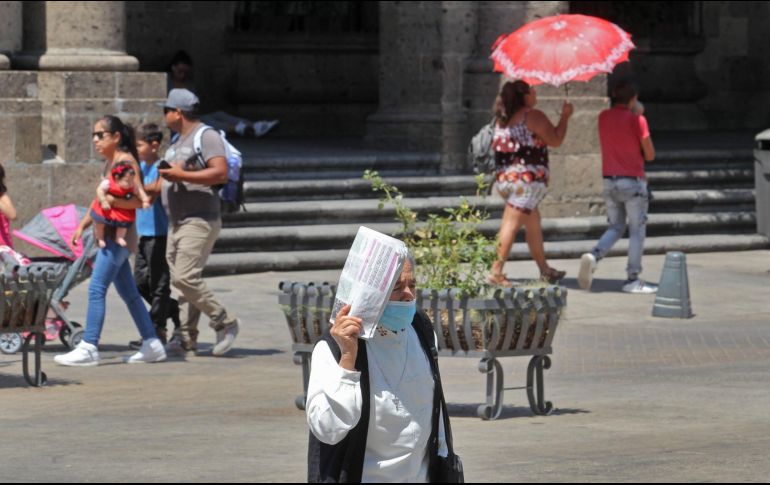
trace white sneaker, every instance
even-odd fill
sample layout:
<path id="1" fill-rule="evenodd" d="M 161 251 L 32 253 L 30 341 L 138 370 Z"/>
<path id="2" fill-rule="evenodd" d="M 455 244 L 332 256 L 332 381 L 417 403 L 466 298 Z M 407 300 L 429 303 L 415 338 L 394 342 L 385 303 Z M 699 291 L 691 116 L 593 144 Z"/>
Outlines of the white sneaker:
<path id="1" fill-rule="evenodd" d="M 278 120 L 271 120 L 269 121 L 260 121 L 254 122 L 252 126 L 254 131 L 254 136 L 259 137 L 263 136 L 275 127 L 279 122 Z"/>
<path id="2" fill-rule="evenodd" d="M 577 279 L 581 289 L 586 290 L 590 290 L 593 278 L 593 274 L 597 266 L 597 261 L 595 256 L 591 253 L 586 253 L 581 256 L 580 267 Z"/>
<path id="3" fill-rule="evenodd" d="M 56 355 L 53 360 L 58 364 L 64 366 L 70 366 L 89 367 L 99 365 L 100 360 L 97 347 L 82 340 L 73 350 L 66 354 Z"/>
<path id="4" fill-rule="evenodd" d="M 622 287 L 622 291 L 626 293 L 639 294 L 655 294 L 658 290 L 658 286 L 647 283 L 644 280 L 638 279 L 634 280 L 627 280 Z"/>
<path id="5" fill-rule="evenodd" d="M 237 318 L 234 323 L 223 329 L 216 332 L 217 337 L 217 341 L 212 351 L 212 355 L 217 356 L 221 356 L 230 351 L 239 332 L 239 328 L 240 322 Z"/>
<path id="6" fill-rule="evenodd" d="M 131 356 L 124 359 L 125 362 L 129 364 L 144 363 L 152 363 L 164 361 L 167 357 L 163 344 L 158 338 L 152 338 L 143 342 L 139 351 Z"/>

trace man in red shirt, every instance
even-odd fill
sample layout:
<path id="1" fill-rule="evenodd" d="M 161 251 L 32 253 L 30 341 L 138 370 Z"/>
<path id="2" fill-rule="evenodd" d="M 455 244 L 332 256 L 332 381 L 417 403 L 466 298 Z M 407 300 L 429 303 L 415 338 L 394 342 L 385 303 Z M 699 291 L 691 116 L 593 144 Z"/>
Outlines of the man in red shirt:
<path id="1" fill-rule="evenodd" d="M 598 260 L 604 257 L 629 227 L 629 240 L 627 278 L 621 290 L 628 293 L 656 293 L 657 287 L 638 278 L 642 270 L 641 261 L 643 253 L 649 198 L 645 176 L 644 163 L 655 159 L 655 152 L 646 118 L 636 110 L 640 108 L 637 92 L 631 84 L 622 82 L 613 91 L 611 108 L 603 111 L 599 117 L 598 125 L 602 156 L 602 168 L 604 180 L 603 194 L 607 207 L 609 227 L 592 251 L 582 255 L 578 280 L 580 287 L 589 291 Z"/>

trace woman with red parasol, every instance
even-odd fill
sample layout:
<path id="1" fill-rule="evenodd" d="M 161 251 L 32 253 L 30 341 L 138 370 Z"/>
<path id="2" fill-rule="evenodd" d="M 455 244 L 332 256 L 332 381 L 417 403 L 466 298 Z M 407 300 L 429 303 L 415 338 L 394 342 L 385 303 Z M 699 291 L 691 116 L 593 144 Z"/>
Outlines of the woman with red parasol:
<path id="1" fill-rule="evenodd" d="M 555 284 L 565 276 L 565 272 L 554 269 L 547 264 L 544 248 L 540 214 L 537 207 L 546 194 L 549 173 L 548 162 L 548 146 L 558 147 L 562 144 L 567 132 L 568 121 L 573 112 L 573 107 L 569 102 L 564 103 L 559 123 L 555 127 L 542 111 L 534 109 L 537 99 L 536 89 L 523 81 L 506 82 L 502 89 L 495 106 L 495 128 L 493 142 L 497 169 L 496 186 L 498 192 L 506 201 L 501 227 L 498 236 L 498 260 L 493 263 L 489 283 L 501 286 L 511 286 L 502 270 L 516 235 L 521 226 L 526 227 L 526 239 L 532 256 L 538 266 L 542 279 Z"/>

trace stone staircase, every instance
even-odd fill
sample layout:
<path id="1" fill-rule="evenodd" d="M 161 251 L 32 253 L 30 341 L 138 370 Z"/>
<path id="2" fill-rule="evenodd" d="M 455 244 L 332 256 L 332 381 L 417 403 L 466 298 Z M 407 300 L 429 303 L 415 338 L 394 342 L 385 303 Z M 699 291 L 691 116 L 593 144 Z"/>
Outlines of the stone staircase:
<path id="1" fill-rule="evenodd" d="M 226 216 L 223 230 L 206 269 L 207 274 L 218 274 L 334 268 L 341 268 L 359 225 L 366 225 L 382 232 L 393 233 L 399 228 L 391 208 L 379 209 L 377 196 L 360 176 L 368 167 L 378 170 L 384 178 L 401 189 L 409 206 L 421 214 L 438 211 L 458 203 L 460 196 L 465 196 L 488 211 L 492 217 L 479 228 L 487 235 L 494 236 L 498 229 L 503 206 L 498 197 L 475 198 L 475 182 L 471 175 L 437 175 L 439 156 L 428 153 L 371 152 L 355 147 L 355 141 L 342 141 L 335 143 L 306 142 L 288 146 L 284 140 L 261 144 L 254 142 L 245 150 L 247 211 Z M 715 146 L 701 140 L 693 150 L 671 143 L 658 147 L 658 160 L 647 167 L 650 185 L 653 190 L 645 249 L 648 254 L 677 250 L 689 252 L 746 250 L 770 247 L 768 239 L 756 234 L 753 168 L 751 146 Z M 543 228 L 548 258 L 574 258 L 591 249 L 606 227 L 605 217 L 544 218 Z M 516 243 L 510 259 L 530 258 L 526 244 Z M 621 240 L 613 250 L 612 255 L 626 254 L 627 240 Z"/>

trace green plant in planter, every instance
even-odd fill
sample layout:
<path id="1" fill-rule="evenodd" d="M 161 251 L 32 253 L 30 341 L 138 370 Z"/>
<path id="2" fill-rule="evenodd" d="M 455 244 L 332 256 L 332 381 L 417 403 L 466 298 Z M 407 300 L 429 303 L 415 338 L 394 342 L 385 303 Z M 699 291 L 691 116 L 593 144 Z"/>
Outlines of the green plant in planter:
<path id="1" fill-rule="evenodd" d="M 491 288 L 486 279 L 490 266 L 496 258 L 496 244 L 478 231 L 478 225 L 490 217 L 487 212 L 472 206 L 464 196 L 458 207 L 444 209 L 442 214 L 428 214 L 425 221 L 419 221 L 417 213 L 406 206 L 403 201 L 403 195 L 397 187 L 384 181 L 376 171 L 367 170 L 364 175 L 364 179 L 370 182 L 374 191 L 382 193 L 379 208 L 383 209 L 386 203 L 391 205 L 395 210 L 397 219 L 402 225 L 398 235 L 407 245 L 415 258 L 417 264 L 416 273 L 419 288 L 439 290 L 449 288 L 458 288 L 470 297 L 479 297 L 491 292 Z M 477 195 L 483 196 L 488 186 L 482 174 L 476 178 L 477 186 Z"/>

